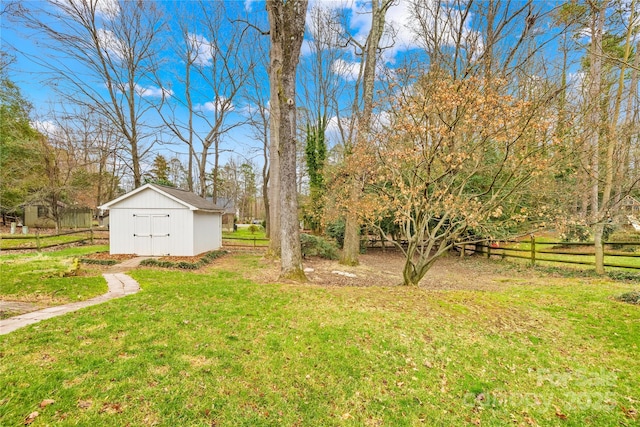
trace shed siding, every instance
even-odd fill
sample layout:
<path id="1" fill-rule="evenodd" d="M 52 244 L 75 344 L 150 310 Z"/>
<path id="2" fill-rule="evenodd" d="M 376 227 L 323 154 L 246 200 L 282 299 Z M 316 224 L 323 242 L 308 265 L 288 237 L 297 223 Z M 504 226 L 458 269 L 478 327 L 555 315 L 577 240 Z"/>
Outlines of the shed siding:
<path id="1" fill-rule="evenodd" d="M 195 212 L 193 216 L 193 227 L 194 255 L 218 249 L 222 246 L 221 225 L 221 214 L 200 212 Z"/>
<path id="2" fill-rule="evenodd" d="M 151 189 L 146 189 L 113 205 L 112 209 L 134 209 L 142 207 L 153 207 L 156 209 L 162 209 L 166 208 L 173 209 L 188 209 L 187 207 Z"/>
<path id="3" fill-rule="evenodd" d="M 127 209 L 110 209 L 110 254 L 134 254 L 134 242 L 132 238 L 134 232 L 133 229 L 134 224 L 132 220 L 132 211 Z"/>
<path id="4" fill-rule="evenodd" d="M 134 228 L 133 215 L 149 215 L 170 214 L 169 229 L 169 255 L 188 256 L 195 255 L 193 248 L 193 236 L 190 231 L 193 223 L 193 215 L 191 211 L 184 207 L 177 209 L 160 208 L 156 209 L 121 209 L 119 203 L 117 207 L 110 208 L 110 253 L 115 254 L 135 254 L 134 239 L 133 240 Z M 140 255 L 151 255 L 149 254 L 137 254 Z"/>
<path id="5" fill-rule="evenodd" d="M 110 215 L 110 253 L 116 254 L 194 256 L 202 253 L 220 248 L 222 244 L 222 213 L 209 212 L 198 207 L 204 200 L 190 193 L 184 195 L 180 192 L 166 197 L 160 190 L 150 186 L 132 194 L 123 196 L 108 204 Z M 175 197 L 183 202 L 174 200 Z"/>

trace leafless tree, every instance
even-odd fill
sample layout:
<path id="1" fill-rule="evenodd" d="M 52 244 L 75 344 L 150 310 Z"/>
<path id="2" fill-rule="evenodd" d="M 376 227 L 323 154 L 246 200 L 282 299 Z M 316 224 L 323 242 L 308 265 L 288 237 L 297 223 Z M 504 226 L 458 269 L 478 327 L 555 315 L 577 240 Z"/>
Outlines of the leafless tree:
<path id="1" fill-rule="evenodd" d="M 273 185 L 271 179 L 270 154 L 270 129 L 269 106 L 269 93 L 265 90 L 261 73 L 265 71 L 268 67 L 267 48 L 260 38 L 255 41 L 254 50 L 256 66 L 252 68 L 251 73 L 247 81 L 248 88 L 242 93 L 246 104 L 244 108 L 244 112 L 254 140 L 261 142 L 260 153 L 262 160 L 262 167 L 261 171 L 262 179 L 262 197 L 265 210 L 266 233 L 267 237 L 271 237 L 272 231 L 272 221 L 269 194 L 269 188 Z"/>
<path id="2" fill-rule="evenodd" d="M 253 67 L 251 55 L 246 54 L 245 33 L 240 27 L 230 22 L 227 18 L 230 12 L 224 2 L 209 2 L 201 1 L 194 12 L 192 3 L 182 9 L 178 15 L 179 34 L 174 46 L 175 53 L 181 60 L 182 69 L 177 70 L 176 75 L 184 92 L 179 95 L 167 91 L 159 110 L 165 123 L 177 140 L 186 145 L 188 152 L 188 186 L 191 191 L 196 190 L 202 196 L 207 195 L 207 179 L 211 178 L 213 185 L 210 193 L 215 203 L 218 195 L 217 181 L 223 137 L 231 130 L 243 124 L 241 121 L 230 121 L 229 116 Z M 209 155 L 213 156 L 212 174 L 207 171 L 210 161 Z M 197 131 L 204 124 L 208 130 L 205 135 Z M 205 102 L 196 102 L 195 99 L 209 99 Z M 180 117 L 186 109 L 186 120 Z M 159 75 L 158 80 L 162 87 L 162 79 Z M 194 168 L 196 176 L 194 180 Z"/>
<path id="3" fill-rule="evenodd" d="M 145 124 L 145 117 L 151 106 L 145 99 L 160 96 L 165 89 L 152 86 L 153 73 L 157 64 L 156 39 L 162 33 L 163 17 L 155 2 L 134 1 L 130 2 L 110 2 L 95 0 L 58 0 L 47 3 L 39 2 L 17 5 L 12 16 L 17 24 L 27 26 L 38 34 L 35 43 L 40 49 L 40 55 L 30 57 L 46 70 L 50 85 L 56 89 L 62 99 L 75 103 L 81 103 L 101 114 L 125 138 L 128 161 L 135 185 L 140 186 L 142 177 L 141 162 L 155 142 L 154 135 L 157 130 Z"/>
<path id="4" fill-rule="evenodd" d="M 94 209 L 103 203 L 114 198 L 117 194 L 120 179 L 125 172 L 124 167 L 126 160 L 118 157 L 123 142 L 119 133 L 113 131 L 113 127 L 98 114 L 85 108 L 63 105 L 53 110 L 45 117 L 35 123 L 43 137 L 38 146 L 43 160 L 44 172 L 47 184 L 32 196 L 40 197 L 48 203 L 57 223 L 57 202 L 63 202 Z"/>
<path id="5" fill-rule="evenodd" d="M 296 182 L 296 73 L 304 32 L 308 0 L 267 0 L 266 4 L 270 28 L 270 63 L 269 72 L 270 86 L 271 176 L 271 188 L 279 190 L 274 198 L 275 192 L 271 192 L 270 203 L 272 209 L 271 218 L 273 223 L 273 207 L 278 205 L 277 214 L 280 218 L 279 245 L 281 261 L 281 277 L 304 280 L 299 233 L 298 210 Z M 271 241 L 276 241 L 278 237 L 272 228 Z M 273 172 L 277 167 L 278 173 L 277 178 Z"/>
<path id="6" fill-rule="evenodd" d="M 349 140 L 350 144 L 365 143 L 370 129 L 373 110 L 374 87 L 381 40 L 385 30 L 386 13 L 393 4 L 393 0 L 371 0 L 371 29 L 364 44 L 360 44 L 355 39 L 349 40 L 359 52 L 361 57 L 359 77 L 354 96 L 353 111 L 353 116 L 356 121 L 351 123 L 357 123 L 357 132 L 354 140 Z M 345 225 L 344 245 L 340 262 L 347 265 L 354 265 L 358 263 L 358 256 L 360 248 L 360 220 L 356 211 L 347 209 Z M 362 187 L 358 181 L 358 177 L 354 176 L 348 181 L 352 199 L 358 199 Z M 353 148 L 348 147 L 347 152 Z"/>
<path id="7" fill-rule="evenodd" d="M 615 201 L 621 199 L 620 195 L 614 195 L 614 176 L 618 175 L 617 169 L 624 169 L 620 152 L 624 153 L 622 133 L 619 129 L 621 125 L 620 120 L 621 108 L 624 97 L 626 74 L 627 68 L 631 66 L 629 62 L 632 48 L 632 36 L 637 27 L 636 0 L 632 0 L 626 25 L 622 57 L 618 63 L 618 79 L 611 112 L 602 113 L 602 99 L 606 91 L 602 81 L 602 71 L 605 61 L 609 58 L 603 47 L 604 25 L 609 1 L 605 1 L 600 4 L 590 3 L 591 11 L 591 43 L 589 51 L 589 101 L 590 112 L 588 120 L 591 127 L 588 139 L 592 154 L 591 172 L 592 176 L 591 209 L 595 245 L 596 273 L 605 274 L 603 236 L 605 224 L 610 218 L 615 208 Z M 618 191 L 626 192 L 640 181 L 640 177 L 618 187 Z M 631 97 L 633 92 L 637 92 L 637 88 L 630 87 L 628 96 Z"/>

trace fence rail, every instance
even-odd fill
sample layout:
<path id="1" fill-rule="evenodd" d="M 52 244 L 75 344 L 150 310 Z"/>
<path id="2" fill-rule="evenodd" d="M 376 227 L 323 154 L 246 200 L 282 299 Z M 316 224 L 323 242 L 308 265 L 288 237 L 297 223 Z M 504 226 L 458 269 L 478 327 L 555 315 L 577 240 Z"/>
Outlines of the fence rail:
<path id="1" fill-rule="evenodd" d="M 34 241 L 35 245 L 27 246 L 5 246 L 4 244 L 0 245 L 1 251 L 28 250 L 40 250 L 48 248 L 60 246 L 73 243 L 85 242 L 88 241 L 93 245 L 95 236 L 93 229 L 84 229 L 80 230 L 76 230 L 54 234 L 40 234 L 37 230 L 35 235 L 19 235 L 1 236 L 0 241 L 11 241 L 30 240 Z M 83 236 L 77 239 L 67 240 L 51 243 L 47 243 L 47 240 L 57 238 L 63 236 L 73 235 L 74 234 L 83 234 Z"/>
<path id="2" fill-rule="evenodd" d="M 265 248 L 268 246 L 269 238 L 245 237 L 229 237 L 223 236 L 223 247 L 225 246 L 233 248 L 233 247 L 244 248 Z M 229 244 L 229 240 L 230 241 L 251 242 L 249 243 Z"/>
<path id="3" fill-rule="evenodd" d="M 539 262 L 547 262 L 573 264 L 595 266 L 595 252 L 578 252 L 567 250 L 566 247 L 594 247 L 594 242 L 557 242 L 537 241 L 533 238 L 529 241 L 503 241 L 490 244 L 485 243 L 465 244 L 456 245 L 461 251 L 463 257 L 468 251 L 482 254 L 489 258 L 496 256 L 503 258 L 513 258 L 528 259 L 533 266 Z M 604 266 L 611 267 L 640 270 L 640 253 L 625 253 L 618 251 L 611 251 L 611 246 L 625 247 L 630 246 L 640 247 L 640 242 L 605 242 L 604 247 L 610 249 L 604 251 L 605 257 L 625 257 L 630 263 L 605 261 Z M 545 255 L 560 255 L 562 258 L 552 258 Z M 528 248 L 516 247 L 511 245 L 528 245 Z M 568 256 L 579 258 L 577 259 L 567 259 Z M 560 246 L 560 248 L 554 248 L 549 246 Z M 583 259 L 588 257 L 592 259 Z"/>

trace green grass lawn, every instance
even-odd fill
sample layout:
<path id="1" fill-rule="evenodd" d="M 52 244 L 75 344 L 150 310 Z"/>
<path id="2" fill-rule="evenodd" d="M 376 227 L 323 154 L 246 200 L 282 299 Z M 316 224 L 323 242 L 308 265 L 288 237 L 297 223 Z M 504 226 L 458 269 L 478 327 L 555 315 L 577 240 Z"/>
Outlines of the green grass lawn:
<path id="1" fill-rule="evenodd" d="M 266 239 L 265 230 L 259 226 L 259 230 L 252 233 L 247 227 L 239 227 L 235 232 L 223 232 L 223 246 L 247 246 L 249 245 L 259 247 L 267 247 L 269 243 Z"/>
<path id="2" fill-rule="evenodd" d="M 22 247 L 36 248 L 38 244 L 38 239 L 39 239 L 41 247 L 76 242 L 85 239 L 89 239 L 92 234 L 88 231 L 86 232 L 63 235 L 59 235 L 49 236 L 45 234 L 38 236 L 36 234 L 20 235 L 16 235 L 4 234 L 0 236 L 0 249 L 6 249 Z"/>
<path id="3" fill-rule="evenodd" d="M 40 412 L 33 425 L 148 426 L 460 426 L 464 425 L 619 426 L 639 425 L 640 307 L 614 301 L 613 297 L 639 286 L 602 279 L 545 277 L 545 285 L 534 285 L 526 278 L 543 273 L 533 270 L 507 281 L 500 291 L 428 291 L 415 288 L 333 287 L 252 283 L 231 270 L 261 268 L 258 256 L 242 255 L 226 271 L 213 266 L 204 273 L 141 269 L 129 273 L 141 284 L 142 292 L 28 327 L 0 338 L 0 426 L 20 426 L 32 411 Z M 38 408 L 45 398 L 56 401 L 48 407 Z"/>
<path id="4" fill-rule="evenodd" d="M 107 292 L 108 288 L 104 279 L 99 271 L 83 265 L 76 276 L 64 277 L 66 273 L 72 268 L 74 258 L 93 252 L 108 250 L 108 246 L 101 246 L 95 245 L 70 248 L 53 252 L 45 252 L 25 254 L 3 254 L 0 258 L 0 295 L 3 299 L 24 301 L 54 305 L 89 299 Z"/>

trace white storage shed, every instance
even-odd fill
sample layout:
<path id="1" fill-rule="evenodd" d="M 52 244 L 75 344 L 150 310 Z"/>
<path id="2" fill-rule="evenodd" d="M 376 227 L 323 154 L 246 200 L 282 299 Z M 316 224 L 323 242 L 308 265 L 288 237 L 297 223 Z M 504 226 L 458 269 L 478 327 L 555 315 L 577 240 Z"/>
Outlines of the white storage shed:
<path id="1" fill-rule="evenodd" d="M 146 184 L 99 207 L 109 211 L 110 254 L 132 254 L 150 256 L 172 255 L 177 256 L 193 256 L 209 251 L 219 249 L 222 245 L 222 217 L 224 210 L 215 206 L 212 202 L 188 191 L 156 184 Z"/>

